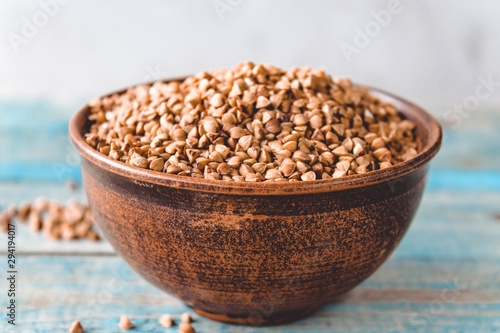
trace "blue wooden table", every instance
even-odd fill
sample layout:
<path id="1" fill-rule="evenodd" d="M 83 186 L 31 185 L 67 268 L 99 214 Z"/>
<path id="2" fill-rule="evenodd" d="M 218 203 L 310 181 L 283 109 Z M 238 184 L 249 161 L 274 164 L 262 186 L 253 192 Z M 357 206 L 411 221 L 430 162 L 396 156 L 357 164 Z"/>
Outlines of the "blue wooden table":
<path id="1" fill-rule="evenodd" d="M 371 277 L 336 303 L 328 305 L 310 317 L 289 325 L 267 328 L 223 325 L 194 315 L 194 326 L 199 332 L 492 332 L 500 330 L 500 112 L 479 110 L 456 129 L 445 128 L 445 138 L 441 152 L 433 162 L 426 192 L 418 214 L 404 239 L 390 259 Z M 57 242 L 46 239 L 42 235 L 30 233 L 26 225 L 19 225 L 16 235 L 16 248 L 18 276 L 16 297 L 17 315 L 15 328 L 8 324 L 5 314 L 0 320 L 0 332 L 66 332 L 73 320 L 80 319 L 87 332 L 120 332 L 117 325 L 121 314 L 127 314 L 136 325 L 135 332 L 178 332 L 178 327 L 167 329 L 158 325 L 158 316 L 169 312 L 175 320 L 190 310 L 179 301 L 159 291 L 141 279 L 113 251 L 106 241 L 95 243 L 85 241 Z M 0 208 L 43 196 L 63 201 L 71 197 L 85 200 L 83 189 L 71 190 L 67 184 L 68 180 L 80 180 L 78 158 L 68 142 L 67 125 L 72 110 L 61 109 L 42 101 L 32 103 L 0 102 Z M 6 312 L 8 283 L 5 277 L 7 269 L 7 253 L 6 236 L 2 233 L 0 245 L 2 276 L 0 280 L 0 297 L 2 312 Z"/>

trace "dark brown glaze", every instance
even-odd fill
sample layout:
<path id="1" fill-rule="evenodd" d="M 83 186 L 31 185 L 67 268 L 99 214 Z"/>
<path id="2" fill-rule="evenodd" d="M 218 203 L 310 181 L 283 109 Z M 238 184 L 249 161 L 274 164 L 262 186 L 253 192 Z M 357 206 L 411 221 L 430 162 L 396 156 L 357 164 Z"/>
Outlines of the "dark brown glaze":
<path id="1" fill-rule="evenodd" d="M 373 90 L 375 94 L 393 104 L 416 124 L 423 143 L 423 150 L 414 159 L 386 169 L 340 179 L 306 182 L 280 183 L 232 183 L 170 175 L 137 168 L 112 160 L 87 145 L 82 135 L 89 110 L 86 106 L 74 116 L 70 126 L 72 143 L 83 157 L 82 174 L 90 206 L 100 227 L 117 252 L 132 268 L 157 287 L 183 300 L 201 315 L 224 322 L 253 325 L 277 324 L 293 320 L 310 313 L 332 300 L 337 295 L 353 288 L 372 274 L 389 256 L 401 240 L 415 214 L 424 190 L 429 162 L 439 149 L 441 142 L 441 128 L 433 118 L 417 106 L 385 93 Z"/>

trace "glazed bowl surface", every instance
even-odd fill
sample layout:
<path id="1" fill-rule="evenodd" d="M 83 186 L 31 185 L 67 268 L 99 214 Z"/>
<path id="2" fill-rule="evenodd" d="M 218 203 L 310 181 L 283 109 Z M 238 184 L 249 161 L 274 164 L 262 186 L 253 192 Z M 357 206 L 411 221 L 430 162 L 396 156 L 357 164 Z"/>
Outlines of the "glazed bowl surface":
<path id="1" fill-rule="evenodd" d="M 379 90 L 370 88 L 372 94 L 392 104 L 403 114 L 417 125 L 417 134 L 422 138 L 422 151 L 412 159 L 386 169 L 338 179 L 283 183 L 245 183 L 217 181 L 178 176 L 138 168 L 113 160 L 95 150 L 85 142 L 83 135 L 90 125 L 87 119 L 89 108 L 85 106 L 75 114 L 70 124 L 70 135 L 73 144 L 82 157 L 82 176 L 89 203 L 101 230 L 119 255 L 140 275 L 158 288 L 179 298 L 201 315 L 228 323 L 256 325 L 277 324 L 297 319 L 332 301 L 334 297 L 355 287 L 377 270 L 398 245 L 415 215 L 425 187 L 429 162 L 439 150 L 442 135 L 441 128 L 434 118 L 414 104 Z"/>

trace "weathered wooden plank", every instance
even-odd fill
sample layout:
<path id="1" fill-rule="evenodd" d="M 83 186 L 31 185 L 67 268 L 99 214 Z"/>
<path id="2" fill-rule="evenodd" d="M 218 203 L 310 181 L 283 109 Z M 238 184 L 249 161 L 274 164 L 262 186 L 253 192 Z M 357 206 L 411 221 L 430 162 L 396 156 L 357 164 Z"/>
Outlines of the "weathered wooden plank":
<path id="1" fill-rule="evenodd" d="M 196 328 L 201 332 L 313 332 L 420 331 L 482 331 L 500 329 L 500 281 L 493 278 L 500 276 L 500 259 L 480 260 L 474 262 L 398 259 L 393 257 L 377 272 L 359 287 L 310 317 L 293 324 L 271 328 L 252 328 L 223 325 L 194 315 Z M 190 311 L 178 300 L 161 292 L 144 281 L 118 257 L 70 256 L 28 256 L 19 257 L 18 332 L 44 332 L 65 331 L 73 319 L 80 319 L 89 332 L 118 332 L 117 324 L 120 314 L 128 314 L 136 324 L 138 332 L 173 332 L 178 329 L 162 329 L 156 321 L 161 313 L 170 313 L 177 320 L 182 312 Z M 8 331 L 9 326 L 2 320 L 0 326 L 2 331 Z M 0 288 L 5 289 L 5 283 L 2 279 Z"/>
<path id="2" fill-rule="evenodd" d="M 481 170 L 447 169 L 438 169 L 433 166 L 429 174 L 429 178 L 427 188 L 435 190 L 438 189 L 446 190 L 451 193 L 456 190 L 465 190 L 500 191 L 500 171 L 494 170 L 495 171 Z"/>
<path id="3" fill-rule="evenodd" d="M 38 182 L 34 183 L 28 182 L 24 182 L 20 183 L 16 182 L 0 182 L 0 208 L 4 208 L 12 204 L 18 204 L 24 202 L 31 202 L 41 197 L 60 202 L 65 202 L 71 199 L 74 199 L 80 201 L 86 201 L 86 195 L 82 186 L 77 186 L 77 189 L 72 189 L 68 183 L 48 183 Z"/>
<path id="4" fill-rule="evenodd" d="M 2 100 L 0 104 L 0 115 L 3 119 L 0 123 L 0 143 L 4 149 L 9 149 L 9 158 L 0 158 L 0 181 L 40 180 L 63 181 L 80 177 L 77 155 L 70 145 L 68 134 L 68 126 L 71 116 L 80 105 L 76 102 L 74 106 L 64 107 L 57 105 L 45 100 L 23 101 L 16 100 L 8 101 Z"/>

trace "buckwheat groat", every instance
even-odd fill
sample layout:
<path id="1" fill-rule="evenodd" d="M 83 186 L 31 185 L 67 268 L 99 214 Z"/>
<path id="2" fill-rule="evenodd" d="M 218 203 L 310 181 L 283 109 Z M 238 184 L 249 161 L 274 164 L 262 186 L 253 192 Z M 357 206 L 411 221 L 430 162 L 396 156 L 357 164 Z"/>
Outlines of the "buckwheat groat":
<path id="1" fill-rule="evenodd" d="M 161 316 L 160 315 L 159 322 L 160 324 L 165 327 L 172 327 L 174 323 L 170 315 L 166 314 L 165 314 Z"/>
<path id="2" fill-rule="evenodd" d="M 94 122 L 85 136 L 88 144 L 111 158 L 137 167 L 176 175 L 227 181 L 311 181 L 349 176 L 386 168 L 413 157 L 418 153 L 421 143 L 414 131 L 416 125 L 400 115 L 395 108 L 371 95 L 368 90 L 352 85 L 348 79 L 334 80 L 322 70 L 313 71 L 307 68 L 285 71 L 269 65 L 243 63 L 233 69 L 199 73 L 182 81 L 162 82 L 130 88 L 125 93 L 94 100 L 89 104 L 90 110 L 89 120 Z"/>
<path id="3" fill-rule="evenodd" d="M 189 323 L 181 323 L 179 326 L 179 332 L 182 333 L 194 333 L 196 331 L 193 326 Z"/>
<path id="4" fill-rule="evenodd" d="M 128 330 L 134 327 L 134 326 L 130 320 L 126 315 L 123 315 L 120 317 L 119 326 L 122 330 Z"/>
<path id="5" fill-rule="evenodd" d="M 11 221 L 11 220 L 7 213 L 3 212 L 0 212 L 0 231 L 5 232 L 7 232 L 9 229 L 9 225 Z"/>
<path id="6" fill-rule="evenodd" d="M 182 322 L 187 323 L 191 323 L 192 320 L 190 315 L 188 314 L 190 313 L 183 313 L 181 316 L 181 318 Z"/>
<path id="7" fill-rule="evenodd" d="M 74 321 L 76 322 L 73 322 L 69 330 L 70 333 L 83 333 L 84 331 L 82 326 L 80 322 L 78 321 Z"/>

